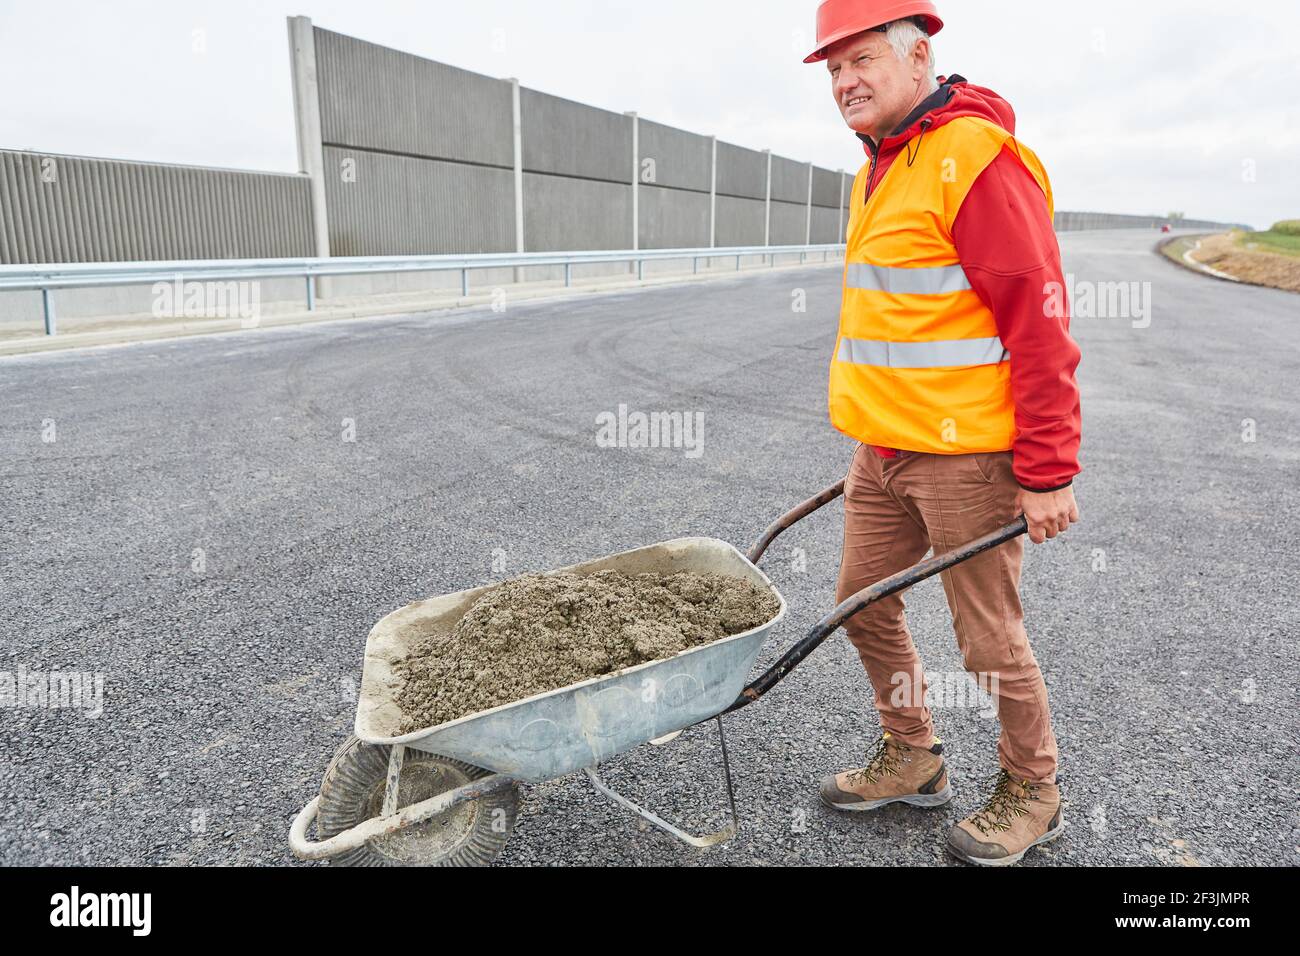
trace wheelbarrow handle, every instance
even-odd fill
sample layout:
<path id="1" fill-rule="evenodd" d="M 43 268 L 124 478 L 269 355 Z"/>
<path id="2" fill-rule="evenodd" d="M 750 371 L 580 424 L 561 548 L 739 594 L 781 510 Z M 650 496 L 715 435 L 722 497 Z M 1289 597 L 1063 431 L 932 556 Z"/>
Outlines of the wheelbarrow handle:
<path id="1" fill-rule="evenodd" d="M 747 555 L 749 562 L 756 564 L 776 538 L 799 521 L 845 494 L 845 481 L 840 482 L 793 509 L 770 525 L 763 535 L 750 549 Z"/>
<path id="2" fill-rule="evenodd" d="M 1023 514 L 1011 524 L 949 552 L 928 559 L 859 591 L 841 603 L 822 619 L 772 667 L 747 687 L 725 713 L 735 711 L 757 700 L 786 676 L 846 621 L 880 599 L 903 590 L 985 552 L 1027 533 L 1027 522 Z M 831 489 L 792 512 L 772 527 L 774 528 L 806 507 L 805 515 L 814 511 L 843 492 L 842 483 L 836 494 L 814 505 L 824 496 L 837 489 Z M 774 534 L 770 528 L 768 534 L 773 538 L 790 525 L 786 524 Z M 766 536 L 759 542 L 765 548 L 771 539 Z M 759 555 L 763 551 L 756 545 Z"/>

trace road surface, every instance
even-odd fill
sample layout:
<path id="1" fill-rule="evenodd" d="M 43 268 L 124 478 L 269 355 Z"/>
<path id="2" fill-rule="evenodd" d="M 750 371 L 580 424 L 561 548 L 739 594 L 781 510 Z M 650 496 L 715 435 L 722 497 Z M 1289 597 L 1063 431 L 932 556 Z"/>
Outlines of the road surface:
<path id="1" fill-rule="evenodd" d="M 31 676 L 74 671 L 104 676 L 102 709 L 0 709 L 0 863 L 289 864 L 285 831 L 349 730 L 366 631 L 381 615 L 415 599 L 683 535 L 713 535 L 746 546 L 778 512 L 841 478 L 853 448 L 826 421 L 824 388 L 840 298 L 837 270 L 813 269 L 436 316 L 335 323 L 0 360 L 3 636 L 0 671 Z M 1065 235 L 1066 266 L 1079 283 L 1125 282 L 1150 291 L 1150 316 L 1075 318 L 1084 353 L 1085 473 L 1076 486 L 1085 521 L 1062 539 L 1031 551 L 1023 584 L 1033 644 L 1047 676 L 1060 746 L 1067 833 L 1024 864 L 1295 864 L 1300 862 L 1297 542 L 1300 477 L 1300 299 L 1283 292 L 1234 286 L 1185 272 L 1152 253 L 1153 235 L 1135 232 Z M 956 800 L 938 811 L 893 806 L 872 814 L 840 816 L 817 802 L 819 776 L 858 764 L 878 732 L 865 678 L 846 640 L 837 636 L 764 700 L 727 721 L 744 827 L 734 843 L 704 854 L 674 844 L 594 793 L 580 776 L 531 787 L 503 864 L 952 864 L 942 849 L 946 828 L 980 803 L 995 769 L 996 723 L 957 701 L 940 701 L 935 718 L 948 749 Z M 607 766 L 613 785 L 688 827 L 717 826 L 722 803 L 715 737 L 700 727 L 664 749 L 644 748 Z M 782 538 L 765 563 L 793 610 L 766 663 L 831 605 L 841 525 L 834 507 Z M 704 414 L 703 451 L 598 447 L 597 415 L 627 409 Z M 911 594 L 910 617 L 928 671 L 957 675 L 962 668 L 937 580 Z"/>

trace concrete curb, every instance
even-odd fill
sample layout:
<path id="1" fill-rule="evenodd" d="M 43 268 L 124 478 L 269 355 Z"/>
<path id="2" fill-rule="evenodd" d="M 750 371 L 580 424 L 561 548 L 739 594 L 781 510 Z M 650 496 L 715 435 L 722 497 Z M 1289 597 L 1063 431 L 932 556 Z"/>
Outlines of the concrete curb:
<path id="1" fill-rule="evenodd" d="M 1155 245 L 1155 252 L 1167 261 L 1188 271 L 1223 281 L 1239 284 L 1256 285 L 1238 278 L 1211 268 L 1188 258 L 1189 254 L 1199 248 L 1202 240 L 1213 234 L 1175 236 L 1162 240 Z M 1182 257 L 1175 258 L 1164 252 L 1172 243 L 1184 240 L 1196 242 L 1196 246 Z"/>
<path id="2" fill-rule="evenodd" d="M 1223 282 L 1293 294 L 1300 294 L 1291 290 L 1230 275 L 1193 261 L 1184 256 L 1178 258 L 1168 255 L 1164 251 L 1168 245 L 1180 239 L 1195 240 L 1199 248 L 1200 241 L 1218 233 L 1198 235 L 1187 235 L 1172 237 L 1157 243 L 1155 251 L 1161 258 L 1182 269 Z"/>

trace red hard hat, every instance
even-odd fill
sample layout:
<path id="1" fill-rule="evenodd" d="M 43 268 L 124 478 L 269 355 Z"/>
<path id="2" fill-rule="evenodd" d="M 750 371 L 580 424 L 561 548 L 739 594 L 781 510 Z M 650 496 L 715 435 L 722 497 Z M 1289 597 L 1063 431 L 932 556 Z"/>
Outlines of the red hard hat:
<path id="1" fill-rule="evenodd" d="M 924 21 L 926 32 L 932 36 L 942 29 L 943 23 L 934 4 L 928 0 L 824 0 L 818 9 L 817 22 L 817 49 L 805 59 L 806 64 L 825 60 L 827 48 L 842 39 L 904 18 L 919 17 Z"/>

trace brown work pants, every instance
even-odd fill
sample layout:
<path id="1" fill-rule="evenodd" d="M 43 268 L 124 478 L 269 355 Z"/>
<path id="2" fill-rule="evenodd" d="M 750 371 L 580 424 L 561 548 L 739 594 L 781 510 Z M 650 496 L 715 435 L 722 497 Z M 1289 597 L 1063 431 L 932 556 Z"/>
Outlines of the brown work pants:
<path id="1" fill-rule="evenodd" d="M 844 545 L 837 592 L 839 601 L 920 561 L 932 546 L 936 554 L 957 548 L 1014 520 L 1018 485 L 1013 476 L 1011 452 L 951 456 L 915 453 L 888 460 L 863 444 L 856 452 L 846 479 Z M 1019 589 L 1024 543 L 1020 537 L 941 574 L 964 666 L 996 702 L 1001 731 L 998 750 L 1001 766 L 1018 778 L 1038 783 L 1056 782 L 1057 746 L 1051 725 L 1045 684 L 1025 631 Z M 844 625 L 871 679 L 883 729 L 907 744 L 928 748 L 936 731 L 926 698 L 927 681 L 905 618 L 901 593 L 876 602 Z"/>

